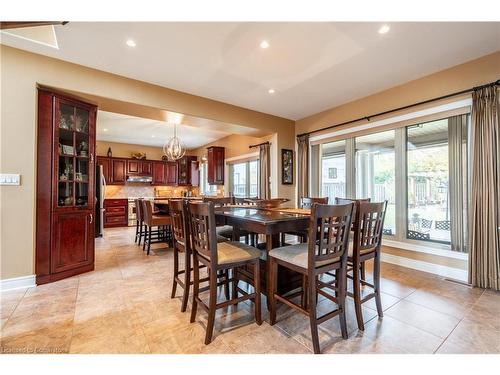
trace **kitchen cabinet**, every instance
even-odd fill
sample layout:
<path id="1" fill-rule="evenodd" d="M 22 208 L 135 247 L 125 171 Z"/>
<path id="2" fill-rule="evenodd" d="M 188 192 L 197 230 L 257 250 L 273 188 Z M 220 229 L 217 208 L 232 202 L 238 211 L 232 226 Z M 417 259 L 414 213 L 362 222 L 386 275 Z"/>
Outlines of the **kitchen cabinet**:
<path id="1" fill-rule="evenodd" d="M 225 152 L 225 147 L 212 146 L 207 148 L 207 180 L 210 185 L 223 185 L 224 183 Z"/>
<path id="2" fill-rule="evenodd" d="M 102 167 L 103 176 L 104 176 L 106 183 L 110 184 L 111 180 L 111 158 L 107 157 L 97 156 L 96 161 L 97 161 L 97 165 L 101 165 Z"/>
<path id="3" fill-rule="evenodd" d="M 127 162 L 127 174 L 136 175 L 151 175 L 152 173 L 152 163 L 151 161 L 147 161 L 134 159 L 128 159 Z"/>
<path id="4" fill-rule="evenodd" d="M 167 163 L 166 161 L 166 177 L 165 181 L 166 185 L 171 186 L 176 186 L 178 182 L 178 166 L 177 162 L 168 161 Z"/>
<path id="5" fill-rule="evenodd" d="M 125 184 L 126 180 L 126 175 L 127 159 L 117 158 L 112 158 L 111 161 L 111 171 L 110 182 L 109 184 L 117 185 L 121 185 Z"/>
<path id="6" fill-rule="evenodd" d="M 155 185 L 165 185 L 167 184 L 166 179 L 166 174 L 167 166 L 165 162 L 161 161 L 153 161 L 152 164 L 152 177 L 153 175 L 152 184 Z"/>
<path id="7" fill-rule="evenodd" d="M 115 227 L 119 227 L 128 226 L 128 199 L 104 199 L 104 206 L 105 209 L 104 214 L 104 228 Z"/>
<path id="8" fill-rule="evenodd" d="M 35 262 L 36 284 L 43 284 L 86 272 L 94 269 L 95 191 L 95 129 L 97 108 L 93 105 L 43 89 L 38 89 L 38 96 L 36 208 L 36 239 Z M 106 161 L 99 160 L 109 167 Z"/>
<path id="9" fill-rule="evenodd" d="M 200 182 L 200 177 L 199 162 L 194 160 L 191 160 L 190 165 L 191 171 L 190 175 L 191 179 L 191 186 L 196 187 L 198 187 Z"/>
<path id="10" fill-rule="evenodd" d="M 186 186 L 191 184 L 191 161 L 196 161 L 197 157 L 195 156 L 185 156 L 178 160 L 178 179 L 177 184 L 180 186 Z"/>

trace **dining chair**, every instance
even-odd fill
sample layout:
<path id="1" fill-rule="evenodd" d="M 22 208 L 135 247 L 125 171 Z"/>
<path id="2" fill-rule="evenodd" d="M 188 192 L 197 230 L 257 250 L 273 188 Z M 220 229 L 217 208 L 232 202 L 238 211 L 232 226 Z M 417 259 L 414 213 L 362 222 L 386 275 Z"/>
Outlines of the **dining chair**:
<path id="1" fill-rule="evenodd" d="M 134 203 L 136 215 L 136 227 L 135 238 L 134 242 L 140 245 L 143 235 L 143 225 L 144 227 L 143 218 L 142 199 L 134 199 Z"/>
<path id="2" fill-rule="evenodd" d="M 143 246 L 143 252 L 147 247 L 147 256 L 150 252 L 151 243 L 167 242 L 171 241 L 171 217 L 166 215 L 157 215 L 153 214 L 153 207 L 151 201 L 147 200 L 142 200 L 143 221 L 145 226 L 145 232 Z"/>
<path id="3" fill-rule="evenodd" d="M 348 337 L 345 306 L 346 294 L 348 246 L 352 215 L 353 203 L 342 205 L 328 205 L 313 203 L 310 216 L 308 242 L 274 249 L 269 252 L 271 289 L 270 296 L 270 324 L 274 325 L 276 321 L 276 301 L 282 302 L 308 316 L 310 322 L 314 353 L 320 353 L 320 348 L 318 332 L 318 325 L 334 317 L 339 316 L 342 335 L 344 339 Z M 302 274 L 307 280 L 307 304 L 298 305 L 290 299 L 277 293 L 278 275 L 278 265 Z M 337 308 L 317 318 L 317 302 L 318 294 L 337 304 Z M 335 271 L 335 281 L 327 283 L 321 280 L 318 276 L 331 271 Z M 328 294 L 324 289 L 335 291 L 335 295 Z"/>
<path id="4" fill-rule="evenodd" d="M 324 204 L 328 204 L 329 197 L 300 197 L 299 208 L 304 209 L 310 209 L 314 203 Z M 290 235 L 297 236 L 300 243 L 306 242 L 307 238 L 307 230 L 303 231 L 297 231 L 282 233 L 281 236 L 281 244 L 283 247 L 286 243 L 286 235 Z"/>
<path id="5" fill-rule="evenodd" d="M 176 199 L 174 200 L 169 200 L 169 210 L 172 222 L 174 263 L 174 274 L 172 288 L 171 298 L 175 298 L 177 285 L 183 288 L 183 292 L 181 308 L 181 313 L 186 311 L 189 296 L 190 286 L 194 284 L 191 278 L 191 272 L 193 271 L 192 260 L 191 241 L 188 211 L 188 200 Z M 179 261 L 180 255 L 184 255 L 184 268 L 180 270 Z M 217 242 L 224 242 L 228 240 L 221 236 L 217 236 Z M 229 286 L 227 281 L 225 284 L 227 298 L 229 299 Z M 228 272 L 223 275 L 226 281 L 229 279 Z M 200 282 L 208 282 L 209 278 L 200 279 Z M 205 268 L 203 264 L 200 268 Z M 181 279 L 181 274 L 184 277 Z"/>
<path id="6" fill-rule="evenodd" d="M 214 206 L 213 202 L 200 203 L 192 202 L 189 206 L 189 215 L 192 243 L 194 277 L 191 322 L 196 320 L 198 304 L 208 313 L 208 320 L 206 329 L 205 344 L 209 344 L 212 340 L 216 310 L 248 300 L 253 300 L 255 309 L 254 313 L 257 324 L 262 325 L 261 312 L 260 281 L 260 274 L 259 259 L 261 255 L 261 251 L 245 244 L 233 241 L 218 243 L 216 231 Z M 243 296 L 217 303 L 217 288 L 219 283 L 217 277 L 218 271 L 224 271 L 251 264 L 254 270 L 253 279 L 253 293 L 241 292 Z M 209 301 L 207 306 L 199 296 L 200 290 L 200 263 L 208 268 L 209 280 Z"/>
<path id="7" fill-rule="evenodd" d="M 347 277 L 353 280 L 353 293 L 346 293 L 354 299 L 355 309 L 357 322 L 359 330 L 364 330 L 364 325 L 361 305 L 373 298 L 375 299 L 378 316 L 383 318 L 383 311 L 381 303 L 380 286 L 380 271 L 382 235 L 387 204 L 387 201 L 382 202 L 360 202 L 357 206 L 357 208 L 352 246 L 349 247 L 348 258 L 348 272 L 352 270 L 352 275 L 347 274 Z M 373 284 L 366 281 L 365 276 L 358 270 L 365 269 L 365 262 L 372 259 L 374 260 L 373 273 Z M 367 286 L 373 289 L 373 292 L 361 298 L 361 286 Z"/>

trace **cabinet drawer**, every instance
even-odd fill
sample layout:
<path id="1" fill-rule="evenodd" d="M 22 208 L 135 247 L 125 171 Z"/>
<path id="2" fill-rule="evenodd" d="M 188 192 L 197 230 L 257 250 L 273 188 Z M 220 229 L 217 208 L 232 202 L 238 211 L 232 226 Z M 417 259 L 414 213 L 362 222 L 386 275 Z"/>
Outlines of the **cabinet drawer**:
<path id="1" fill-rule="evenodd" d="M 127 221 L 126 217 L 122 215 L 123 216 L 106 216 L 105 219 L 105 223 L 108 224 L 126 224 L 127 222 Z"/>
<path id="2" fill-rule="evenodd" d="M 127 206 L 128 204 L 128 200 L 126 199 L 105 199 L 104 204 L 105 207 L 114 206 Z"/>
<path id="3" fill-rule="evenodd" d="M 126 214 L 127 208 L 128 207 L 122 206 L 111 206 L 106 209 L 106 215 L 110 215 L 117 216 L 115 215 L 121 216 L 119 215 L 123 216 Z"/>

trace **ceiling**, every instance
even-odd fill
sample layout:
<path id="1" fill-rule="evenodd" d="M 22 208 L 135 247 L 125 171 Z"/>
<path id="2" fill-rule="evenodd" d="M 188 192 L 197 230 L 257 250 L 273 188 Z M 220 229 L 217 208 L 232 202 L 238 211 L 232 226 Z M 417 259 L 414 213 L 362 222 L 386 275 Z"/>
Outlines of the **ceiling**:
<path id="1" fill-rule="evenodd" d="M 500 50 L 500 23 L 428 23 L 389 23 L 390 31 L 384 35 L 377 32 L 382 23 L 319 23 L 302 23 L 250 22 L 244 23 L 203 22 L 197 23 L 71 22 L 67 25 L 55 27 L 59 49 L 35 43 L 10 35 L 2 34 L 2 43 L 12 46 L 155 84 L 295 120 L 482 56 Z M 269 42 L 269 48 L 263 49 L 258 46 L 263 39 Z M 133 39 L 137 45 L 131 48 L 125 44 L 128 39 Z M 271 96 L 267 91 L 271 88 L 276 90 Z"/>
<path id="2" fill-rule="evenodd" d="M 162 147 L 167 140 L 173 136 L 174 127 L 173 122 L 166 122 L 136 117 L 99 110 L 97 117 L 97 124 L 96 139 L 100 141 L 105 141 L 149 146 Z M 216 140 L 232 134 L 233 133 L 211 129 L 205 126 L 201 133 L 199 127 L 182 124 L 177 126 L 177 134 L 181 141 L 181 144 L 187 149 L 192 149 L 200 147 Z"/>

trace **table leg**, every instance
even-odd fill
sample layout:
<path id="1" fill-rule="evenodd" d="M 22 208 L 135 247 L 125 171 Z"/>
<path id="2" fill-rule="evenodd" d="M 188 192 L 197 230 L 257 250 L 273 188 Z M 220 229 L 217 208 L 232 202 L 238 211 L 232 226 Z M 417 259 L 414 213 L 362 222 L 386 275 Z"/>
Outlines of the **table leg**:
<path id="1" fill-rule="evenodd" d="M 233 227 L 233 235 L 232 240 L 238 242 L 240 241 L 240 232 L 238 228 L 234 226 Z"/>
<path id="2" fill-rule="evenodd" d="M 273 246 L 273 239 L 274 235 L 266 234 L 266 251 L 267 255 L 266 260 L 266 294 L 267 306 L 268 310 L 270 310 L 270 306 L 271 290 L 271 265 L 269 259 L 269 252 L 272 250 Z"/>

